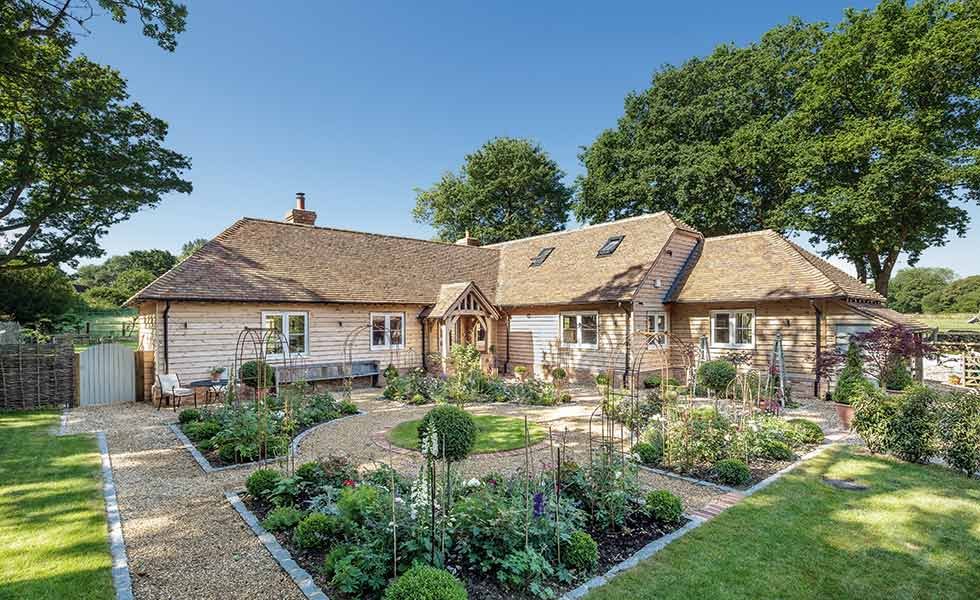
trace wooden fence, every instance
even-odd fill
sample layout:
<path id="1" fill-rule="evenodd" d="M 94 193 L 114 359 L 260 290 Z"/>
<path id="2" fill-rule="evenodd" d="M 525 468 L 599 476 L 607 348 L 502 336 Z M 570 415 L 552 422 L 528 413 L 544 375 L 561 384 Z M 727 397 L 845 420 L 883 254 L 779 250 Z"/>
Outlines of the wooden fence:
<path id="1" fill-rule="evenodd" d="M 18 344 L 0 345 L 0 409 L 9 410 L 70 406 L 74 401 L 76 381 L 74 369 L 74 352 L 72 342 L 67 339 L 59 339 L 47 344 Z"/>

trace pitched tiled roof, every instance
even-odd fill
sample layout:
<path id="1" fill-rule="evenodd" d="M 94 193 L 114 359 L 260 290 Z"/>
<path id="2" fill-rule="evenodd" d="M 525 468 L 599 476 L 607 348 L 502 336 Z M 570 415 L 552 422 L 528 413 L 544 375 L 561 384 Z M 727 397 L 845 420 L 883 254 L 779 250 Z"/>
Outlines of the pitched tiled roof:
<path id="1" fill-rule="evenodd" d="M 355 302 L 432 304 L 455 289 L 442 285 L 472 281 L 491 303 L 502 306 L 629 300 L 674 230 L 695 231 L 664 213 L 659 213 L 482 247 L 476 247 L 247 218 L 238 221 L 184 261 L 136 294 L 131 301 L 162 299 L 281 302 Z M 595 253 L 610 236 L 625 236 L 613 255 L 597 258 Z M 540 267 L 530 267 L 530 261 L 544 246 L 557 248 Z"/>
<path id="2" fill-rule="evenodd" d="M 892 309 L 879 305 L 872 305 L 848 302 L 848 306 L 854 310 L 868 315 L 878 319 L 915 330 L 926 330 L 931 328 L 928 325 L 918 320 L 912 315 L 901 313 Z"/>
<path id="3" fill-rule="evenodd" d="M 806 298 L 842 298 L 879 303 L 885 301 L 881 295 L 834 266 L 790 242 L 774 231 L 763 231 L 704 239 L 700 255 L 688 268 L 677 291 L 668 300 L 680 302 L 755 301 L 773 299 Z"/>
<path id="4" fill-rule="evenodd" d="M 491 298 L 496 285 L 498 256 L 495 250 L 397 237 L 247 218 L 238 221 L 192 255 L 135 295 L 133 301 L 161 299 L 284 302 L 343 302 L 432 304 L 437 297 L 442 283 L 448 281 L 475 281 Z"/>
<path id="5" fill-rule="evenodd" d="M 566 303 L 580 303 L 630 300 L 645 275 L 673 233 L 678 229 L 697 232 L 663 212 L 570 230 L 486 246 L 499 250 L 501 256 L 494 303 L 501 306 Z M 609 256 L 597 257 L 597 252 L 608 239 L 615 236 L 624 236 L 616 251 Z M 544 247 L 555 249 L 540 266 L 532 267 L 530 262 Z"/>

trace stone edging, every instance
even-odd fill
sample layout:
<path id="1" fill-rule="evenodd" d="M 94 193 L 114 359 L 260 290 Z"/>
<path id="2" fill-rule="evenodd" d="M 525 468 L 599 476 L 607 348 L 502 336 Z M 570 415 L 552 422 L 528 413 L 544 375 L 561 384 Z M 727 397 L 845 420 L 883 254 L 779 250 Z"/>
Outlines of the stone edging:
<path id="1" fill-rule="evenodd" d="M 820 454 L 835 445 L 835 442 L 825 442 L 809 452 L 803 455 L 796 461 L 750 487 L 741 493 L 747 497 L 767 487 L 808 460 Z"/>
<path id="2" fill-rule="evenodd" d="M 576 600 L 583 597 L 591 591 L 606 584 L 619 573 L 634 568 L 641 561 L 651 557 L 672 542 L 685 535 L 706 521 L 698 516 L 688 515 L 689 521 L 682 527 L 669 534 L 651 542 L 636 552 L 632 556 L 612 567 L 605 573 L 595 577 L 563 595 L 560 600 Z"/>
<path id="3" fill-rule="evenodd" d="M 205 473 L 212 473 L 235 469 L 258 466 L 284 461 L 288 456 L 281 456 L 252 462 L 214 467 L 181 430 L 178 423 L 170 423 L 167 425 Z M 299 442 L 317 428 L 335 423 L 350 418 L 367 414 L 359 411 L 355 414 L 337 418 L 311 427 L 298 434 L 290 443 L 290 454 L 296 454 Z"/>
<path id="4" fill-rule="evenodd" d="M 101 458 L 101 469 L 103 480 L 103 493 L 106 509 L 112 566 L 111 573 L 117 600 L 133 600 L 132 582 L 123 535 L 121 518 L 118 505 L 106 435 L 99 430 L 96 434 Z"/>
<path id="5" fill-rule="evenodd" d="M 226 492 L 225 497 L 280 566 L 290 577 L 307 599 L 312 600 L 329 600 L 328 596 L 317 586 L 310 574 L 294 561 L 288 551 L 281 546 L 274 536 L 266 531 L 252 512 L 246 507 L 237 493 L 233 492 Z"/>
<path id="6" fill-rule="evenodd" d="M 371 433 L 371 439 L 374 444 L 384 450 L 403 455 L 420 455 L 420 451 L 411 449 L 403 448 L 393 445 L 387 438 L 387 433 L 395 427 L 393 426 Z M 469 456 L 473 457 L 506 457 L 523 455 L 525 451 L 524 447 L 511 450 L 495 451 L 478 453 L 474 453 Z M 529 447 L 529 451 L 534 452 L 543 449 L 549 445 L 549 441 L 547 439 Z"/>
<path id="7" fill-rule="evenodd" d="M 60 424 L 59 429 L 56 435 L 59 436 L 63 436 L 67 435 L 67 431 L 69 414 L 70 409 L 66 407 L 63 410 L 60 419 Z"/>
<path id="8" fill-rule="evenodd" d="M 641 470 L 668 477 L 707 487 L 712 487 L 725 492 L 738 492 L 739 490 L 729 486 L 709 481 L 686 476 L 669 471 L 638 464 L 638 466 Z"/>

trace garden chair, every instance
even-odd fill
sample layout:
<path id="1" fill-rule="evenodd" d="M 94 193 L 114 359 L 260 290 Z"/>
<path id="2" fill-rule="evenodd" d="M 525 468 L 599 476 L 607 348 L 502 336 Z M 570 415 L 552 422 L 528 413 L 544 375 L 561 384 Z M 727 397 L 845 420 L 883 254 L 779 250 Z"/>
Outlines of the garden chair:
<path id="1" fill-rule="evenodd" d="M 160 409 L 165 398 L 169 400 L 174 411 L 181 403 L 182 398 L 190 396 L 194 399 L 195 409 L 196 407 L 196 395 L 194 389 L 181 387 L 179 377 L 175 374 L 160 374 L 157 377 L 160 388 L 160 400 L 156 410 Z"/>

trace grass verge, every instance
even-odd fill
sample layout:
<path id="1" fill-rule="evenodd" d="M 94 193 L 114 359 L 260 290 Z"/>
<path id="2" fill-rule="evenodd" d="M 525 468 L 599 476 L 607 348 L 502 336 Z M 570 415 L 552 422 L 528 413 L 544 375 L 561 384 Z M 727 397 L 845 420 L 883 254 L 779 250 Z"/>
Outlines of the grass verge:
<path id="1" fill-rule="evenodd" d="M 975 599 L 980 588 L 980 569 L 976 568 L 980 549 L 980 482 L 939 467 L 914 465 L 866 454 L 854 448 L 836 448 L 816 457 L 760 493 L 753 495 L 588 596 L 588 600 L 642 599 L 761 598 L 802 599 L 820 598 L 901 600 L 918 598 Z M 826 484 L 822 478 L 849 479 L 870 486 L 864 491 L 844 491 Z"/>
<path id="2" fill-rule="evenodd" d="M 478 429 L 477 437 L 472 453 L 477 454 L 481 453 L 505 451 L 524 447 L 524 422 L 522 418 L 497 415 L 473 415 Z M 409 449 L 418 449 L 418 427 L 421 420 L 413 420 L 401 423 L 390 430 L 387 435 L 389 441 L 396 446 Z M 530 443 L 533 445 L 545 440 L 548 431 L 541 425 L 529 423 Z"/>
<path id="3" fill-rule="evenodd" d="M 97 600 L 114 598 L 104 501 L 101 491 L 100 457 L 96 440 L 90 436 L 54 437 L 50 430 L 58 425 L 59 413 L 47 411 L 0 413 L 0 600 L 30 598 L 36 600 L 62 599 Z"/>

